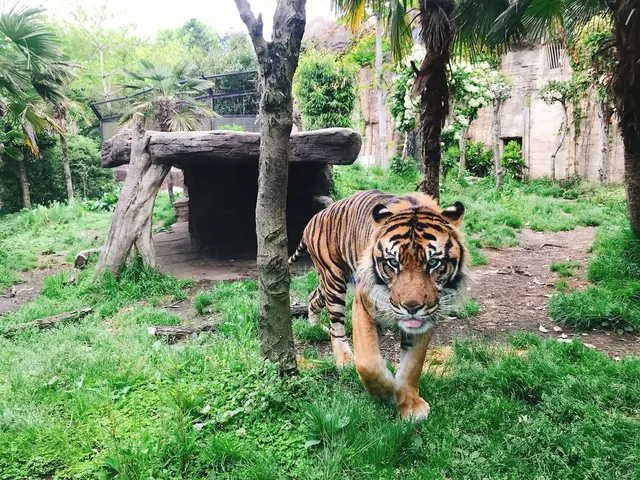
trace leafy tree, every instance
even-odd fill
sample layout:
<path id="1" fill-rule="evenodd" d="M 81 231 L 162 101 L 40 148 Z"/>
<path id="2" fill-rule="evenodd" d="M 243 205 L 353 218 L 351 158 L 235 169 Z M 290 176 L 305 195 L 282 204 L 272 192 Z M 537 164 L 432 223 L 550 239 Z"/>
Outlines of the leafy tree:
<path id="1" fill-rule="evenodd" d="M 559 138 L 557 146 L 554 152 L 551 156 L 551 180 L 556 181 L 556 156 L 563 145 L 570 126 L 568 116 L 568 110 L 571 106 L 575 109 L 584 88 L 581 81 L 574 77 L 568 80 L 552 80 L 543 86 L 538 95 L 548 106 L 557 103 L 562 107 L 563 118 L 558 135 Z"/>
<path id="2" fill-rule="evenodd" d="M 489 83 L 489 79 L 492 68 L 487 62 L 483 62 L 472 64 L 465 62 L 456 62 L 449 68 L 449 84 L 453 94 L 454 123 L 453 127 L 458 133 L 459 139 L 460 161 L 458 176 L 463 177 L 466 167 L 466 149 L 467 133 L 472 121 L 476 119 L 480 108 L 488 105 L 492 99 L 492 95 Z"/>
<path id="3" fill-rule="evenodd" d="M 604 184 L 607 180 L 608 162 L 611 141 L 610 130 L 614 109 L 613 99 L 609 88 L 616 62 L 613 47 L 613 33 L 611 20 L 605 16 L 600 15 L 593 18 L 569 39 L 570 60 L 573 72 L 583 78 L 589 83 L 591 89 L 595 91 L 596 102 L 601 134 L 601 153 L 598 171 L 599 181 Z"/>
<path id="4" fill-rule="evenodd" d="M 301 58 L 294 79 L 293 92 L 299 103 L 305 128 L 311 130 L 334 127 L 352 127 L 351 116 L 355 106 L 356 94 L 354 84 L 354 72 L 343 64 L 335 60 L 333 55 L 312 50 L 305 53 Z"/>

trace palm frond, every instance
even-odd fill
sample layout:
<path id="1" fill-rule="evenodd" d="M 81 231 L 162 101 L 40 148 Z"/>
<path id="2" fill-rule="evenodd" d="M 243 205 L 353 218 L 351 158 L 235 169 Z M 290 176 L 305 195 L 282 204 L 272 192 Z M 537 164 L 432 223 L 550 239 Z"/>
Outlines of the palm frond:
<path id="1" fill-rule="evenodd" d="M 16 49 L 31 63 L 46 63 L 50 60 L 55 60 L 59 55 L 57 44 L 54 33 L 46 26 L 43 20 L 44 9 L 25 6 L 16 5 L 0 15 L 0 34 Z"/>

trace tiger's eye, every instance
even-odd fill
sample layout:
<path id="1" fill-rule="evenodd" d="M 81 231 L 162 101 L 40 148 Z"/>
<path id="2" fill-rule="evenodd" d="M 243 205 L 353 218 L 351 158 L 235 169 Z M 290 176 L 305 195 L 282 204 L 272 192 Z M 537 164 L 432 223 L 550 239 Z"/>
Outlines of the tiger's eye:
<path id="1" fill-rule="evenodd" d="M 387 264 L 394 269 L 400 268 L 399 267 L 399 263 L 395 258 L 391 257 L 386 259 Z"/>
<path id="2" fill-rule="evenodd" d="M 430 269 L 434 269 L 438 267 L 440 264 L 441 263 L 439 259 L 435 258 L 432 258 L 428 260 L 427 264 Z"/>

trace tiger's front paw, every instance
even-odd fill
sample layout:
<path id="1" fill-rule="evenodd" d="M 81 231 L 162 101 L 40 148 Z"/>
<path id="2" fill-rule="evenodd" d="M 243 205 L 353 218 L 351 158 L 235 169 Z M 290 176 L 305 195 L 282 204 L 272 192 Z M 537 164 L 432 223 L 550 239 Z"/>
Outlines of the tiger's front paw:
<path id="1" fill-rule="evenodd" d="M 398 408 L 401 416 L 404 420 L 411 421 L 418 421 L 425 420 L 428 418 L 430 411 L 430 404 L 420 397 L 418 396 L 408 399 L 403 403 L 399 403 Z"/>

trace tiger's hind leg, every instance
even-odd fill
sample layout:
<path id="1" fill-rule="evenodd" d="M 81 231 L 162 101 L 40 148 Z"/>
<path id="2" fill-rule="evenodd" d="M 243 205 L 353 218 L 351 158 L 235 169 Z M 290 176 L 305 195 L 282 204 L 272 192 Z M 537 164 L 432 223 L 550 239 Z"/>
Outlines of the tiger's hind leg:
<path id="1" fill-rule="evenodd" d="M 347 338 L 345 328 L 345 311 L 347 287 L 346 281 L 342 278 L 338 278 L 334 275 L 331 279 L 331 283 L 323 281 L 321 283 L 321 289 L 329 316 L 331 326 L 329 332 L 331 339 L 332 349 L 336 359 L 336 365 L 340 367 L 352 364 L 354 360 L 352 351 Z"/>
<path id="2" fill-rule="evenodd" d="M 308 303 L 308 320 L 311 325 L 320 325 L 320 318 L 321 312 L 323 307 L 325 307 L 325 302 L 320 286 L 318 286 L 309 296 Z"/>

